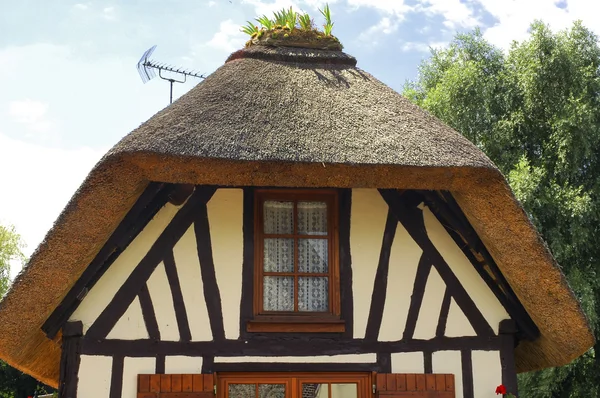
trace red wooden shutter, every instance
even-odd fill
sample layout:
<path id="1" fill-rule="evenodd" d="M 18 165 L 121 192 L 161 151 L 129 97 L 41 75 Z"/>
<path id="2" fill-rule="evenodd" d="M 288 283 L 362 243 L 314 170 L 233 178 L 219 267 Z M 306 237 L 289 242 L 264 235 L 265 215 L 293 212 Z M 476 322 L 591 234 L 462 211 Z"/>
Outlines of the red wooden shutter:
<path id="1" fill-rule="evenodd" d="M 455 398 L 454 374 L 380 374 L 376 374 L 376 397 L 387 398 L 403 398 L 407 397 L 416 398 Z"/>
<path id="2" fill-rule="evenodd" d="M 138 391 L 137 398 L 214 398 L 214 378 L 213 374 L 142 374 L 138 376 Z"/>

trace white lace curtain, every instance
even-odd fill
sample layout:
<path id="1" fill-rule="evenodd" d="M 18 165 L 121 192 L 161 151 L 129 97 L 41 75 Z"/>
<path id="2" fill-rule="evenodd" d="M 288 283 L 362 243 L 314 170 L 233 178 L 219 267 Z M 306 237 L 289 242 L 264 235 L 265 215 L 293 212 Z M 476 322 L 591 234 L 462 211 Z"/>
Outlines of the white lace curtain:
<path id="1" fill-rule="evenodd" d="M 327 275 L 329 271 L 328 256 L 328 238 L 311 238 L 311 236 L 327 236 L 327 204 L 323 202 L 315 202 L 301 201 L 297 202 L 297 214 L 294 214 L 294 202 L 276 201 L 265 201 L 263 207 L 263 230 L 264 234 L 287 235 L 294 235 L 294 217 L 297 224 L 297 238 L 278 237 L 264 238 L 264 259 L 263 268 L 265 272 L 282 273 L 300 273 L 297 280 L 298 288 L 298 311 L 319 312 L 328 311 L 329 283 Z M 295 281 L 294 276 L 264 276 L 263 285 L 263 306 L 266 311 L 294 311 L 294 299 Z M 324 274 L 323 276 L 302 276 L 303 273 Z M 299 251 L 297 258 L 298 264 L 295 268 L 295 250 Z"/>

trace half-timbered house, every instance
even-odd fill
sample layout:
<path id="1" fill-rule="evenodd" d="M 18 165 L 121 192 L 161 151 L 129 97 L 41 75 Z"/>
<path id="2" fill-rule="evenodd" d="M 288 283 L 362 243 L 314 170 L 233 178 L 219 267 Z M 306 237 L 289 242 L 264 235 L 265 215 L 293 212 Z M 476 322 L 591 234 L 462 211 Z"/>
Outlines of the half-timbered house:
<path id="1" fill-rule="evenodd" d="M 235 53 L 206 80 L 124 138 L 98 164 L 79 188 L 0 306 L 0 358 L 51 385 L 59 386 L 62 398 L 203 398 L 248 398 L 493 397 L 500 383 L 516 394 L 516 373 L 566 364 L 587 350 L 594 340 L 577 301 L 544 244 L 494 164 L 470 142 L 356 66 L 356 60 L 343 52 L 254 46 Z"/>

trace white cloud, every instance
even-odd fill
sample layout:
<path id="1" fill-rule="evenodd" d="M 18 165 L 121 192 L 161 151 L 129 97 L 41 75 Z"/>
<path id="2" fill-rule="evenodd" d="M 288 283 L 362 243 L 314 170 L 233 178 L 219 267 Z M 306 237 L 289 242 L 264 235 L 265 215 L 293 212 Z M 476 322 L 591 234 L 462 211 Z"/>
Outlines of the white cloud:
<path id="1" fill-rule="evenodd" d="M 600 13 L 600 2 L 588 0 L 568 0 L 566 3 L 554 0 L 531 0 L 527 1 L 509 0 L 504 1 L 490 0 L 475 0 L 498 21 L 484 32 L 485 36 L 490 42 L 506 49 L 514 39 L 520 41 L 527 37 L 527 32 L 530 25 L 536 18 L 548 24 L 555 30 L 560 30 L 570 27 L 575 20 L 582 20 L 584 25 L 598 34 L 600 30 L 600 21 L 597 17 Z"/>
<path id="2" fill-rule="evenodd" d="M 230 18 L 220 23 L 219 31 L 205 44 L 216 49 L 228 52 L 232 52 L 243 47 L 243 45 L 247 38 L 247 35 L 240 31 L 241 26 L 235 23 Z"/>
<path id="3" fill-rule="evenodd" d="M 87 10 L 89 8 L 89 4 L 78 3 L 73 6 L 73 7 L 78 10 Z"/>
<path id="4" fill-rule="evenodd" d="M 332 4 L 337 3 L 338 0 L 304 0 L 301 2 L 313 10 L 322 9 L 327 4 L 331 5 Z M 335 7 L 331 7 L 332 9 L 332 15 L 333 15 L 335 11 Z"/>
<path id="5" fill-rule="evenodd" d="M 29 99 L 24 99 L 26 100 L 13 101 L 9 103 L 9 115 L 13 117 L 16 122 L 25 125 L 28 130 L 39 133 L 47 133 L 54 125 L 53 121 L 48 120 L 47 116 L 49 105 L 46 103 Z"/>
<path id="6" fill-rule="evenodd" d="M 396 32 L 399 26 L 399 21 L 393 20 L 389 17 L 383 17 L 379 22 L 366 30 L 359 35 L 359 40 L 366 42 L 372 45 L 377 45 L 382 34 L 388 35 Z"/>
<path id="7" fill-rule="evenodd" d="M 217 4 L 216 1 L 210 0 L 212 1 L 210 1 L 207 3 L 208 7 L 212 7 L 216 5 Z"/>
<path id="8" fill-rule="evenodd" d="M 116 12 L 115 7 L 111 6 L 109 7 L 105 7 L 102 12 L 103 17 L 107 20 L 112 21 L 116 20 Z"/>
<path id="9" fill-rule="evenodd" d="M 417 8 L 418 10 L 430 15 L 441 15 L 444 19 L 443 23 L 447 28 L 454 29 L 459 27 L 472 29 L 481 23 L 473 16 L 473 10 L 467 4 L 462 2 L 459 0 L 420 0 L 420 4 Z"/>
<path id="10" fill-rule="evenodd" d="M 295 10 L 300 10 L 300 8 L 296 2 L 288 0 L 276 0 L 272 1 L 254 0 L 242 0 L 242 4 L 248 4 L 255 7 L 255 15 L 264 15 L 271 16 L 274 11 L 278 11 L 284 8 L 288 8 L 291 6 Z"/>
<path id="11" fill-rule="evenodd" d="M 406 14 L 412 11 L 415 8 L 404 3 L 404 0 L 347 0 L 349 6 L 356 8 L 364 7 L 368 7 L 373 8 L 380 11 L 384 13 L 393 15 L 400 20 L 404 19 Z"/>
<path id="12" fill-rule="evenodd" d="M 106 150 L 102 149 L 79 148 L 71 150 L 50 148 L 9 138 L 0 131 L 0 170 L 2 170 L 2 185 L 13 193 L 0 195 L 0 222 L 14 225 L 26 244 L 26 255 L 30 255 L 42 240 L 65 205 L 92 167 Z M 11 278 L 18 273 L 19 269 L 11 269 Z"/>
<path id="13" fill-rule="evenodd" d="M 407 52 L 411 51 L 415 51 L 429 53 L 432 48 L 436 49 L 444 47 L 448 45 L 448 42 L 442 42 L 444 41 L 436 42 L 412 42 L 404 42 L 402 46 L 402 51 Z"/>

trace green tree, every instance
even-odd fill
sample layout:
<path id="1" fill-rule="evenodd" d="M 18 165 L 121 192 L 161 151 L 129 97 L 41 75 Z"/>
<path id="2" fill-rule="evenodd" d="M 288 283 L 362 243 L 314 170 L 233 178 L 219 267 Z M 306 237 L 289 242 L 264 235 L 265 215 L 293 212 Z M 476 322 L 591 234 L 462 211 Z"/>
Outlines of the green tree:
<path id="1" fill-rule="evenodd" d="M 10 284 L 10 268 L 11 262 L 19 263 L 23 265 L 26 259 L 22 251 L 25 245 L 13 226 L 4 226 L 0 225 L 0 298 L 4 295 L 8 289 Z M 52 389 L 40 383 L 31 377 L 11 367 L 3 361 L 0 361 L 0 398 L 25 398 L 29 396 L 33 396 L 34 392 L 52 392 Z"/>
<path id="2" fill-rule="evenodd" d="M 25 260 L 25 257 L 22 251 L 24 244 L 20 237 L 16 232 L 14 226 L 4 226 L 0 225 L 0 297 L 4 295 L 8 289 L 10 282 L 10 264 L 12 260 L 24 264 Z"/>
<path id="3" fill-rule="evenodd" d="M 600 221 L 600 52 L 597 37 L 577 21 L 570 29 L 555 33 L 541 22 L 533 22 L 526 41 L 513 43 L 508 51 L 504 52 L 486 41 L 479 30 L 466 34 L 458 34 L 447 48 L 432 51 L 431 57 L 420 65 L 418 79 L 405 85 L 404 94 L 411 100 L 429 111 L 463 134 L 482 149 L 501 169 L 533 222 L 547 242 L 580 301 L 598 340 L 600 328 L 600 245 L 596 242 Z M 567 366 L 520 375 L 521 395 L 525 397 L 600 397 L 600 346 L 599 342 L 583 356 Z"/>

